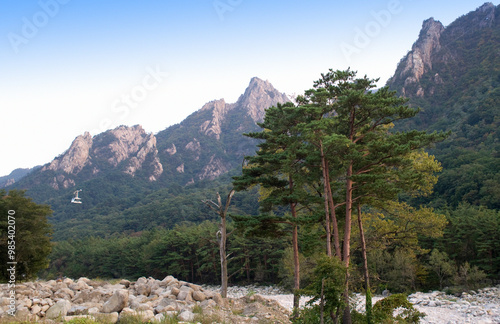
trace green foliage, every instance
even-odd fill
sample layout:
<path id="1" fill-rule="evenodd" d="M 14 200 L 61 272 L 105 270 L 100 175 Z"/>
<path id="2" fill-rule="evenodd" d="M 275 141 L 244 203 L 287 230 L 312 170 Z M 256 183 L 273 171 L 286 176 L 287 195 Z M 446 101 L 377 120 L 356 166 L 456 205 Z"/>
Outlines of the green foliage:
<path id="1" fill-rule="evenodd" d="M 367 324 L 372 324 L 373 322 L 373 311 L 372 296 L 371 289 L 368 287 L 367 291 L 366 289 L 365 306 L 365 311 L 367 322 Z"/>
<path id="2" fill-rule="evenodd" d="M 459 266 L 458 271 L 455 277 L 455 283 L 460 286 L 464 287 L 468 290 L 472 289 L 476 289 L 482 286 L 483 283 L 486 278 L 486 274 L 476 266 L 472 266 L 466 261 L 463 265 Z"/>
<path id="3" fill-rule="evenodd" d="M 465 204 L 460 204 L 456 210 L 447 211 L 447 216 L 449 223 L 445 230 L 444 237 L 438 242 L 440 249 L 444 250 L 457 265 L 462 266 L 467 262 L 488 273 L 491 278 L 497 278 L 500 273 L 500 238 L 498 234 L 500 231 L 500 212 L 482 207 L 478 207 Z"/>
<path id="4" fill-rule="evenodd" d="M 279 277 L 281 278 L 280 285 L 287 289 L 293 289 L 294 271 L 293 249 L 290 246 L 283 251 L 282 265 L 279 269 Z M 318 252 L 315 254 L 306 256 L 302 253 L 299 253 L 300 272 L 300 281 L 302 285 L 306 286 L 310 284 L 313 279 L 313 274 L 317 265 L 318 261 L 323 255 L 322 253 Z"/>
<path id="5" fill-rule="evenodd" d="M 52 232 L 48 219 L 52 212 L 48 205 L 40 205 L 35 203 L 28 197 L 26 197 L 24 191 L 10 190 L 8 193 L 4 190 L 0 190 L 0 249 L 2 252 L 0 256 L 0 260 L 4 266 L 2 268 L 0 272 L 0 281 L 4 282 L 9 281 L 10 273 L 6 270 L 12 266 L 7 266 L 9 262 L 16 262 L 15 266 L 15 277 L 16 281 L 21 281 L 35 279 L 38 272 L 48 266 L 48 256 L 52 248 L 50 240 L 50 236 Z M 7 251 L 14 251 L 15 253 L 7 253 Z"/>
<path id="6" fill-rule="evenodd" d="M 390 296 L 378 301 L 373 308 L 373 316 L 375 323 L 419 323 L 420 319 L 426 315 L 416 310 L 413 306 L 408 300 L 406 294 L 394 294 Z M 396 308 L 399 310 L 395 312 Z"/>
<path id="7" fill-rule="evenodd" d="M 323 306 L 324 312 L 327 316 L 334 317 L 338 314 L 340 309 L 344 306 L 344 301 L 342 295 L 344 291 L 345 287 L 346 268 L 338 258 L 324 256 L 318 260 L 318 264 L 314 270 L 310 285 L 303 289 L 302 293 L 310 296 L 313 298 L 307 303 L 310 305 L 323 300 Z"/>
<path id="8" fill-rule="evenodd" d="M 437 249 L 433 249 L 431 254 L 429 258 L 429 265 L 431 269 L 435 272 L 439 279 L 439 285 L 440 289 L 443 289 L 443 285 L 446 281 L 446 280 L 452 276 L 454 272 L 454 265 L 452 261 L 450 261 L 448 256 L 445 252 L 441 252 Z"/>
<path id="9" fill-rule="evenodd" d="M 296 316 L 291 319 L 294 324 L 320 323 L 320 306 L 318 305 L 314 305 L 311 307 L 307 307 L 299 310 Z M 333 323 L 329 317 L 326 317 L 326 319 L 325 323 Z"/>

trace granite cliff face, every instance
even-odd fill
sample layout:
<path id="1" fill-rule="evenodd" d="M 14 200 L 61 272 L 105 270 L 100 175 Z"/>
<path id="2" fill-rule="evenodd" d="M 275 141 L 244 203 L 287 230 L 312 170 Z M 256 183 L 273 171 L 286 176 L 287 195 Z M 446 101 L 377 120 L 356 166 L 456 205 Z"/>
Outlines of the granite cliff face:
<path id="1" fill-rule="evenodd" d="M 423 22 L 423 26 L 418 39 L 414 44 L 411 51 L 409 52 L 404 60 L 403 70 L 396 72 L 399 78 L 405 78 L 404 84 L 406 86 L 412 83 L 418 83 L 424 72 L 432 70 L 432 62 L 431 57 L 433 53 L 441 49 L 440 38 L 441 35 L 444 30 L 444 26 L 439 22 L 431 18 Z M 420 86 L 416 94 L 418 96 L 423 96 L 423 90 Z M 403 88 L 403 94 L 406 94 L 405 88 Z"/>
<path id="2" fill-rule="evenodd" d="M 265 111 L 268 107 L 274 106 L 278 103 L 284 103 L 291 100 L 283 93 L 278 92 L 268 80 L 264 81 L 254 76 L 251 80 L 249 85 L 244 94 L 240 97 L 235 105 L 247 113 L 251 117 L 254 122 L 260 122 L 264 119 Z"/>
<path id="3" fill-rule="evenodd" d="M 56 158 L 49 164 L 43 167 L 41 171 L 53 170 L 54 171 L 62 171 L 69 174 L 78 174 L 86 165 L 90 164 L 90 154 L 93 142 L 92 137 L 89 132 L 85 132 L 84 135 L 77 136 L 68 150 L 60 156 Z"/>
<path id="4" fill-rule="evenodd" d="M 156 181 L 163 171 L 163 168 L 157 155 L 156 142 L 156 137 L 152 134 L 147 134 L 140 125 L 131 127 L 121 126 L 117 128 L 92 137 L 88 132 L 76 137 L 68 150 L 48 164 L 42 167 L 41 172 L 53 171 L 54 175 L 51 185 L 54 189 L 67 188 L 75 186 L 75 179 L 86 167 L 88 175 L 95 176 L 100 173 L 102 169 L 108 170 L 111 166 L 114 169 L 119 166 L 121 171 L 131 176 L 135 176 L 136 172 L 147 166 L 149 171 L 147 175 L 149 181 Z"/>
<path id="5" fill-rule="evenodd" d="M 200 131 L 206 135 L 215 137 L 219 141 L 222 130 L 222 126 L 229 112 L 235 110 L 239 111 L 248 116 L 256 123 L 262 121 L 265 114 L 265 110 L 269 107 L 274 106 L 278 103 L 284 103 L 290 100 L 285 94 L 276 90 L 268 80 L 264 81 L 254 76 L 250 81 L 249 85 L 245 91 L 239 98 L 236 103 L 228 104 L 222 99 L 212 101 L 206 104 L 201 108 L 200 112 L 207 111 L 211 111 L 211 118 L 202 122 L 200 126 Z"/>
<path id="6" fill-rule="evenodd" d="M 270 82 L 255 77 L 250 80 L 249 85 L 244 92 L 235 103 L 228 103 L 223 99 L 216 100 L 206 103 L 202 108 L 191 115 L 178 125 L 174 125 L 157 134 L 159 151 L 159 155 L 168 176 L 183 185 L 192 184 L 198 181 L 215 179 L 241 164 L 244 155 L 253 154 L 255 150 L 255 142 L 241 135 L 244 133 L 258 130 L 256 123 L 262 121 L 267 108 L 289 101 L 288 97 L 274 88 Z"/>
<path id="7" fill-rule="evenodd" d="M 467 41 L 469 37 L 475 38 L 474 34 L 484 29 L 493 27 L 496 23 L 496 7 L 491 3 L 486 3 L 474 11 L 457 19 L 453 23 L 446 27 L 440 22 L 431 18 L 424 21 L 418 38 L 406 56 L 400 61 L 393 77 L 388 81 L 388 85 L 392 88 L 398 89 L 402 95 L 409 97 L 419 97 L 432 96 L 440 84 L 452 81 L 443 79 L 446 67 L 465 60 L 466 53 L 456 50 L 455 43 Z"/>
<path id="8" fill-rule="evenodd" d="M 255 142 L 241 135 L 243 133 L 257 130 L 256 122 L 262 121 L 268 107 L 289 101 L 286 95 L 278 91 L 267 81 L 254 77 L 236 103 L 226 103 L 224 99 L 215 100 L 207 103 L 199 110 L 190 115 L 180 124 L 169 127 L 155 135 L 145 131 L 140 125 L 132 126 L 121 126 L 94 136 L 87 132 L 75 138 L 69 149 L 19 184 L 20 188 L 29 189 L 47 185 L 56 190 L 70 189 L 92 179 L 111 178 L 110 174 L 118 173 L 149 182 L 160 182 L 160 186 L 177 183 L 183 186 L 205 180 L 213 180 L 239 166 L 244 155 L 253 154 L 255 150 Z"/>

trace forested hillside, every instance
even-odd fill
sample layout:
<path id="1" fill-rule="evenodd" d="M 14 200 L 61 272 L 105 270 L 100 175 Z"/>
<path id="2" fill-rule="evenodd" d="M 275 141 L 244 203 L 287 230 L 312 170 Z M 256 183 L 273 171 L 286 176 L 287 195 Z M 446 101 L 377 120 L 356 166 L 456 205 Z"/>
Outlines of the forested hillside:
<path id="1" fill-rule="evenodd" d="M 499 210 L 500 206 L 500 106 L 500 13 L 500 8 L 488 3 L 477 10 L 461 17 L 445 28 L 433 20 L 424 22 L 424 27 L 412 50 L 399 64 L 394 77 L 388 82 L 389 86 L 400 94 L 409 97 L 411 105 L 421 108 L 421 112 L 414 118 L 396 124 L 397 129 L 442 130 L 452 130 L 450 137 L 430 151 L 443 164 L 443 170 L 431 199 L 435 206 L 449 205 L 455 207 L 462 202 Z M 412 63 L 420 57 L 423 61 L 424 70 L 418 70 Z M 435 37 L 432 46 L 425 47 L 431 37 Z M 432 35 L 434 30 L 439 30 L 438 34 Z"/>

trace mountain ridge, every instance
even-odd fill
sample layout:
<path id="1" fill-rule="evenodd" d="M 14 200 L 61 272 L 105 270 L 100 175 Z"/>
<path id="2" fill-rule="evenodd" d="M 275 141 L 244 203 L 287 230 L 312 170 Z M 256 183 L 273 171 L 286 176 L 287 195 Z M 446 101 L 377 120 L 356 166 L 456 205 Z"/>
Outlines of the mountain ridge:
<path id="1" fill-rule="evenodd" d="M 93 235 L 104 236 L 117 232 L 129 231 L 134 232 L 159 226 L 169 227 L 182 220 L 196 220 L 205 218 L 203 209 L 187 215 L 183 210 L 214 193 L 201 196 L 195 201 L 177 198 L 177 194 L 189 191 L 199 194 L 197 187 L 205 188 L 211 192 L 212 188 L 229 182 L 230 173 L 239 168 L 245 155 L 255 154 L 256 141 L 241 135 L 260 129 L 255 123 L 262 120 L 266 109 L 278 103 L 289 101 L 288 97 L 274 88 L 270 82 L 254 77 L 236 103 L 228 103 L 223 99 L 210 101 L 184 119 L 181 123 L 170 126 L 155 134 L 146 132 L 140 125 L 130 126 L 123 125 L 93 136 L 87 132 L 76 137 L 68 149 L 48 163 L 18 181 L 6 189 L 26 189 L 28 195 L 38 203 L 49 203 L 54 212 L 51 222 L 54 226 L 56 240 Z M 77 205 L 69 203 L 76 189 L 82 189 L 80 196 L 82 203 Z M 90 221 L 98 227 L 91 230 L 88 226 Z M 183 200 L 182 205 L 177 202 Z"/>
<path id="2" fill-rule="evenodd" d="M 417 41 L 413 44 L 412 48 L 400 61 L 393 76 L 387 81 L 387 85 L 398 90 L 400 94 L 409 97 L 425 97 L 425 94 L 433 95 L 437 88 L 446 81 L 451 81 L 443 79 L 443 75 L 439 74 L 439 70 L 443 65 L 447 65 L 453 61 L 460 61 L 464 60 L 463 54 L 453 50 L 453 44 L 487 28 L 491 28 L 498 24 L 498 8 L 489 1 L 475 10 L 458 18 L 445 28 L 442 23 L 431 18 L 424 21 L 420 32 Z M 426 73 L 432 73 L 427 79 L 428 83 L 422 82 L 422 78 Z"/>

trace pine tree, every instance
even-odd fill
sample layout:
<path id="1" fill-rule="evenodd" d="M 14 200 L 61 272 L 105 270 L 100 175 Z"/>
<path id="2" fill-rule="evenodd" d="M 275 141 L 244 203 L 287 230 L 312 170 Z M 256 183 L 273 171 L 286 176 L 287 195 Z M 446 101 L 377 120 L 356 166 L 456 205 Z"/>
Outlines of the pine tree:
<path id="1" fill-rule="evenodd" d="M 316 199 L 315 195 L 306 189 L 308 171 L 304 163 L 306 155 L 299 137 L 300 135 L 297 125 L 303 119 L 292 102 L 267 109 L 263 123 L 258 124 L 264 131 L 244 135 L 264 141 L 258 145 L 259 149 L 255 156 L 247 157 L 247 165 L 243 168 L 241 177 L 234 177 L 233 185 L 237 191 L 247 189 L 254 185 L 260 185 L 265 194 L 260 197 L 261 214 L 247 219 L 247 226 L 257 226 L 262 233 L 266 232 L 274 234 L 284 231 L 277 224 L 283 224 L 291 228 L 294 260 L 294 308 L 297 309 L 299 304 L 300 274 L 298 232 L 300 223 L 308 221 L 307 217 L 302 216 L 301 208 L 309 204 Z"/>

